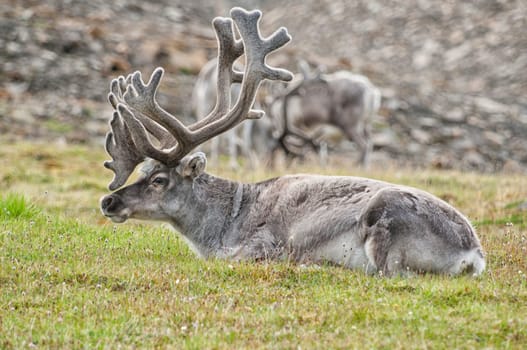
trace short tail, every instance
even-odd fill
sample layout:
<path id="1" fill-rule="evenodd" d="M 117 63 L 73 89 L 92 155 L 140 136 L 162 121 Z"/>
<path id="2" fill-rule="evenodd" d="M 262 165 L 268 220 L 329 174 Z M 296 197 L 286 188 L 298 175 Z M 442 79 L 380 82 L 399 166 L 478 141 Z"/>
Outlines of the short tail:
<path id="1" fill-rule="evenodd" d="M 456 274 L 460 274 L 464 273 L 469 274 L 473 276 L 478 276 L 482 274 L 485 269 L 486 264 L 482 250 L 478 247 L 471 250 L 466 253 L 462 258 L 460 263 L 459 268 Z"/>

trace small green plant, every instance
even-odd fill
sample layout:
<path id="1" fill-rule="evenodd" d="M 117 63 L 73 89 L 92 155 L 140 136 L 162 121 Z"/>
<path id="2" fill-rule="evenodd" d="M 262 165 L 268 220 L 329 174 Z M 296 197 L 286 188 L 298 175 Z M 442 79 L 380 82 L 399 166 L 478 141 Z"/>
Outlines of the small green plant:
<path id="1" fill-rule="evenodd" d="M 28 202 L 24 196 L 16 193 L 10 193 L 0 198 L 0 218 L 5 219 L 25 218 L 29 218 L 33 217 L 38 213 L 38 209 L 32 204 Z"/>

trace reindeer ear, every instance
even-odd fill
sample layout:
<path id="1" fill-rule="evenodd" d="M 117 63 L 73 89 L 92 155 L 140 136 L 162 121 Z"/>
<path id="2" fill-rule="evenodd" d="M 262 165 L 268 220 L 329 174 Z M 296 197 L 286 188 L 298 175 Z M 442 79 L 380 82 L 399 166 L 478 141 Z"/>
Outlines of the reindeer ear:
<path id="1" fill-rule="evenodd" d="M 181 176 L 195 178 L 203 173 L 206 167 L 207 160 L 205 154 L 202 152 L 196 152 L 196 153 L 189 155 L 185 157 L 181 160 L 176 168 L 176 170 Z"/>

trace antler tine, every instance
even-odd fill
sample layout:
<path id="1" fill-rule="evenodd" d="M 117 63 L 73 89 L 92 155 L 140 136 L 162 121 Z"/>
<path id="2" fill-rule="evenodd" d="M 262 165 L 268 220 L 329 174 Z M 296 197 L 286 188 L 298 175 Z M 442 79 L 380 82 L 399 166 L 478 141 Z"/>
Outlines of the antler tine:
<path id="1" fill-rule="evenodd" d="M 267 65 L 265 61 L 267 54 L 283 46 L 291 40 L 291 37 L 284 26 L 280 28 L 267 38 L 262 38 L 259 29 L 259 22 L 262 14 L 258 9 L 250 12 L 238 7 L 231 9 L 231 15 L 235 22 L 242 38 L 245 48 L 245 53 L 247 57 L 247 64 L 245 73 L 250 71 L 255 80 L 261 80 L 265 79 L 276 80 L 289 81 L 294 77 L 291 73 L 285 69 L 273 68 Z M 243 77 L 247 79 L 247 74 Z"/>
<path id="2" fill-rule="evenodd" d="M 237 7 L 231 10 L 231 15 L 238 29 L 244 45 L 246 58 L 246 64 L 240 94 L 236 103 L 232 109 L 226 114 L 217 119 L 193 133 L 195 143 L 199 144 L 235 126 L 247 118 L 257 119 L 264 115 L 263 111 L 251 110 L 257 90 L 261 82 L 265 79 L 290 81 L 293 76 L 288 70 L 269 67 L 265 62 L 266 55 L 281 47 L 291 40 L 286 28 L 281 28 L 265 39 L 261 37 L 258 24 L 262 14 L 259 10 L 249 12 L 241 8 Z"/>
<path id="3" fill-rule="evenodd" d="M 144 160 L 144 156 L 138 150 L 132 139 L 129 131 L 121 117 L 118 111 L 114 111 L 112 120 L 110 122 L 111 131 L 106 136 L 106 140 L 105 147 L 108 154 L 112 157 L 112 161 L 105 161 L 104 166 L 114 172 L 114 177 L 112 181 L 109 185 L 109 190 L 115 190 L 123 185 L 134 170 L 136 166 Z"/>
<path id="4" fill-rule="evenodd" d="M 158 140 L 162 148 L 173 146 L 176 142 L 175 138 L 164 128 L 154 121 L 138 111 L 135 111 L 134 115 L 136 115 L 137 119 L 142 123 L 148 132 Z M 125 78 L 122 76 L 112 80 L 110 90 L 111 91 L 108 97 L 109 101 L 114 109 L 117 110 L 118 103 L 126 104 L 123 96 L 125 91 L 127 91 L 131 85 L 132 74 L 130 74 Z"/>
<path id="5" fill-rule="evenodd" d="M 127 87 L 123 97 L 125 104 L 133 110 L 151 119 L 162 126 L 166 130 L 171 133 L 174 138 L 177 142 L 179 147 L 187 149 L 190 137 L 190 131 L 184 126 L 182 122 L 159 106 L 156 99 L 156 93 L 164 72 L 162 68 L 158 67 L 153 72 L 147 85 L 142 81 L 141 73 L 137 71 L 131 75 L 131 83 Z"/>
<path id="6" fill-rule="evenodd" d="M 182 154 L 183 149 L 176 149 L 176 153 L 166 152 L 164 149 L 155 147 L 149 139 L 147 130 L 143 124 L 131 110 L 125 104 L 120 104 L 116 107 L 118 112 L 124 121 L 130 133 L 136 148 L 146 157 L 152 158 L 166 164 L 170 161 L 171 157 L 176 156 L 182 157 L 186 154 Z"/>
<path id="7" fill-rule="evenodd" d="M 231 18 L 216 17 L 212 22 L 216 34 L 218 45 L 217 70 L 217 98 L 215 107 L 206 117 L 189 126 L 189 130 L 196 130 L 208 124 L 222 115 L 227 112 L 230 106 L 231 88 L 231 84 L 235 82 L 241 82 L 243 78 L 243 73 L 233 70 L 233 63 L 243 54 L 244 50 L 243 44 L 241 40 L 236 40 L 234 33 L 233 22 Z"/>
<path id="8" fill-rule="evenodd" d="M 155 156 L 159 155 L 151 150 L 156 148 L 150 143 L 145 129 L 158 140 L 162 147 L 166 145 L 173 145 L 175 142 L 175 138 L 156 122 L 140 113 L 136 112 L 137 117 L 125 106 L 124 96 L 123 91 L 127 91 L 131 83 L 132 75 L 128 75 L 127 79 L 122 76 L 112 80 L 108 97 L 110 103 L 114 109 L 114 113 L 110 124 L 111 130 L 106 136 L 106 142 L 105 146 L 108 153 L 112 157 L 112 161 L 105 161 L 104 166 L 114 172 L 114 178 L 109 186 L 110 191 L 116 189 L 123 185 L 134 170 L 136 166 L 144 160 L 146 156 Z M 136 137 L 132 134 L 138 134 L 137 129 L 140 128 L 137 124 L 144 125 L 142 130 L 144 138 Z M 144 143 L 148 143 L 151 146 L 145 146 Z"/>

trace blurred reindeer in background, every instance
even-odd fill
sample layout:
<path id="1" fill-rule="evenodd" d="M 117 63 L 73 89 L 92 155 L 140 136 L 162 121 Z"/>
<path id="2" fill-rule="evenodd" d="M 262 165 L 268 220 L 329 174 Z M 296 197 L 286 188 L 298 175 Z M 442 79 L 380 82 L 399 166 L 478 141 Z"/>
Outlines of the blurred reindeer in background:
<path id="1" fill-rule="evenodd" d="M 237 167 L 238 147 L 243 155 L 251 160 L 251 164 L 255 165 L 255 157 L 265 155 L 273 165 L 276 153 L 281 151 L 288 157 L 302 158 L 309 151 L 320 152 L 321 163 L 326 163 L 327 151 L 326 144 L 322 139 L 329 126 L 339 130 L 346 138 L 356 144 L 360 153 L 359 164 L 367 168 L 372 147 L 370 135 L 371 118 L 379 111 L 381 96 L 380 91 L 364 76 L 351 73 L 347 71 L 338 71 L 331 74 L 311 73 L 306 62 L 300 61 L 299 65 L 301 73 L 297 74 L 293 82 L 281 89 L 263 85 L 260 93 L 256 98 L 256 105 L 266 111 L 267 115 L 256 124 L 252 119 L 219 137 L 211 140 L 210 150 L 213 164 L 218 164 L 219 153 L 222 147 L 221 140 L 226 141 L 228 145 L 229 164 L 232 169 Z M 209 113 L 214 106 L 217 69 L 216 60 L 211 60 L 200 71 L 192 94 L 192 108 L 198 121 Z M 232 84 L 231 89 L 232 105 L 239 96 L 240 84 Z"/>
<path id="2" fill-rule="evenodd" d="M 267 108 L 267 112 L 271 115 L 276 124 L 282 124 L 281 129 L 285 130 L 279 137 L 279 142 L 289 134 L 293 134 L 312 147 L 322 149 L 320 139 L 324 131 L 323 126 L 333 126 L 340 130 L 348 140 L 353 141 L 360 151 L 359 164 L 367 168 L 372 147 L 370 132 L 371 120 L 380 108 L 381 96 L 380 90 L 372 84 L 367 77 L 346 71 L 338 71 L 331 74 L 311 74 L 308 70 L 307 63 L 301 62 L 300 66 L 302 73 L 296 75 L 294 79 L 285 90 L 277 94 Z M 284 149 L 292 147 L 288 144 L 284 144 Z"/>

